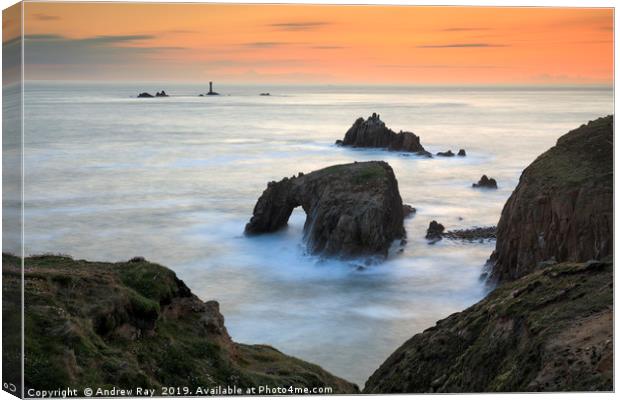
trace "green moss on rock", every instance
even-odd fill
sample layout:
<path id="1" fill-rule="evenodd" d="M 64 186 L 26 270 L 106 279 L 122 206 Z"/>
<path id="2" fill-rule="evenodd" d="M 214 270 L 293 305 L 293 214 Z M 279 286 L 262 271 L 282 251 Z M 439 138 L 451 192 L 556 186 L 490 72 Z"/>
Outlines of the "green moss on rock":
<path id="1" fill-rule="evenodd" d="M 138 258 L 122 263 L 89 262 L 68 257 L 47 255 L 25 258 L 25 388 L 43 389 L 99 387 L 108 388 L 116 387 L 129 389 L 137 387 L 157 389 L 157 395 L 162 386 L 212 387 L 216 385 L 246 387 L 257 385 L 293 385 L 297 387 L 332 387 L 335 393 L 354 393 L 359 390 L 356 386 L 330 374 L 319 367 L 288 356 L 270 347 L 242 345 L 232 341 L 227 332 L 216 301 L 202 302 L 167 268 Z M 20 281 L 19 267 L 20 259 L 9 255 L 3 255 L 3 282 L 6 288 Z"/>
<path id="2" fill-rule="evenodd" d="M 547 266 L 516 281 L 502 285 L 477 304 L 438 322 L 435 326 L 413 337 L 392 354 L 367 382 L 364 391 L 368 393 L 444 392 L 585 391 L 613 389 L 613 322 L 613 262 L 609 260 L 583 263 L 565 263 Z"/>

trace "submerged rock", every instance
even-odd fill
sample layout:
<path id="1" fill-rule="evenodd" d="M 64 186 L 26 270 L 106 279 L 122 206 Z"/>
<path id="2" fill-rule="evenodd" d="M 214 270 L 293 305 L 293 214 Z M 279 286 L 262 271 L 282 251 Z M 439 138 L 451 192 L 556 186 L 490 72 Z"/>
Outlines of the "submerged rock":
<path id="1" fill-rule="evenodd" d="M 403 214 L 405 218 L 416 213 L 416 208 L 412 207 L 413 206 L 407 204 L 403 204 Z"/>
<path id="2" fill-rule="evenodd" d="M 437 156 L 446 157 L 453 157 L 456 155 L 450 150 L 448 150 L 444 152 L 440 152 L 436 153 Z"/>
<path id="3" fill-rule="evenodd" d="M 476 188 L 480 188 L 497 189 L 497 183 L 495 179 L 487 177 L 487 175 L 483 175 L 477 183 L 472 183 L 472 187 Z"/>
<path id="4" fill-rule="evenodd" d="M 141 98 L 153 98 L 154 96 L 147 92 L 143 92 L 141 93 L 136 97 Z"/>
<path id="5" fill-rule="evenodd" d="M 609 391 L 613 390 L 613 264 L 610 260 L 606 262 L 584 263 L 567 263 L 550 265 L 518 280 L 501 286 L 492 292 L 483 300 L 463 311 L 452 315 L 408 340 L 387 359 L 365 383 L 364 393 L 419 393 L 522 392 Z"/>
<path id="6" fill-rule="evenodd" d="M 492 281 L 501 282 L 516 279 L 533 271 L 538 262 L 554 258 L 557 262 L 600 259 L 613 253 L 613 115 L 590 122 L 560 137 L 555 146 L 545 152 L 523 171 L 518 185 L 504 206 L 498 226 L 496 247 L 490 261 L 494 264 L 490 277 Z"/>
<path id="7" fill-rule="evenodd" d="M 490 227 L 477 227 L 466 229 L 448 231 L 443 234 L 443 237 L 451 239 L 468 240 L 466 241 L 484 240 L 495 239 L 496 237 L 497 227 L 492 226 Z"/>
<path id="8" fill-rule="evenodd" d="M 430 223 L 426 233 L 426 239 L 428 239 L 434 242 L 440 240 L 441 240 L 443 234 L 445 229 L 445 227 L 441 224 L 434 220 L 430 222 Z"/>
<path id="9" fill-rule="evenodd" d="M 358 118 L 350 129 L 346 133 L 344 139 L 336 141 L 337 145 L 370 148 L 382 148 L 395 151 L 399 151 L 412 152 L 429 157 L 432 155 L 425 150 L 420 142 L 420 138 L 411 132 L 402 132 L 396 133 L 387 127 L 378 114 L 374 113 L 368 119 Z"/>
<path id="10" fill-rule="evenodd" d="M 81 392 L 86 387 L 117 387 L 121 389 L 153 388 L 156 396 L 162 396 L 161 387 L 166 386 L 208 387 L 234 385 L 243 388 L 265 385 L 296 388 L 333 387 L 335 393 L 357 393 L 357 386 L 330 374 L 320 367 L 286 355 L 267 345 L 247 345 L 233 342 L 228 333 L 217 301 L 202 302 L 169 268 L 148 262 L 140 257 L 121 263 L 90 262 L 59 256 L 37 256 L 24 259 L 25 323 L 29 328 L 25 349 L 28 356 L 25 360 L 25 386 L 35 388 L 73 387 Z M 3 253 L 3 291 L 12 287 L 21 288 L 21 259 Z"/>
<path id="11" fill-rule="evenodd" d="M 341 256 L 376 255 L 386 256 L 389 248 L 393 241 L 406 236 L 403 224 L 403 206 L 395 176 L 391 167 L 382 160 L 332 166 L 300 176 L 284 179 L 278 182 L 270 182 L 256 204 L 252 217 L 245 228 L 245 234 L 257 234 L 275 231 L 285 226 L 294 208 L 301 206 L 306 214 L 304 233 L 307 246 L 310 252 Z"/>

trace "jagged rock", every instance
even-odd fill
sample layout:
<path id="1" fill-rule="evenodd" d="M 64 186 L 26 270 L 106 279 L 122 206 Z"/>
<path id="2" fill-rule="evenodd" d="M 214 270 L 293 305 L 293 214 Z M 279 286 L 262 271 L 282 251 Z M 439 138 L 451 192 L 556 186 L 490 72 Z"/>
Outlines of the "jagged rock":
<path id="1" fill-rule="evenodd" d="M 490 275 L 491 281 L 498 282 L 513 280 L 533 271 L 538 262 L 554 258 L 559 262 L 599 259 L 612 254 L 613 244 L 613 115 L 590 122 L 560 137 L 555 146 L 540 156 L 523 171 L 518 185 L 504 206 L 498 226 L 496 248 L 489 261 L 494 265 Z"/>
<path id="2" fill-rule="evenodd" d="M 445 232 L 442 236 L 446 238 L 452 239 L 456 239 L 472 241 L 476 240 L 495 239 L 496 237 L 497 227 L 493 226 L 489 227 L 476 227 L 467 229 L 455 230 Z"/>
<path id="3" fill-rule="evenodd" d="M 163 89 L 161 92 L 157 92 L 155 96 L 158 97 L 169 97 Z"/>
<path id="4" fill-rule="evenodd" d="M 302 388 L 333 387 L 334 393 L 358 393 L 357 386 L 332 375 L 320 367 L 286 355 L 267 345 L 247 345 L 233 342 L 228 333 L 217 301 L 203 302 L 168 268 L 141 260 L 117 263 L 91 262 L 60 256 L 37 256 L 24 258 L 24 281 L 22 282 L 21 258 L 3 254 L 3 293 L 12 295 L 3 299 L 3 308 L 24 288 L 25 307 L 24 322 L 30 328 L 25 346 L 26 357 L 24 372 L 25 386 L 35 388 L 72 387 L 81 391 L 87 387 L 117 387 L 121 389 L 135 389 L 135 385 L 156 390 L 155 395 L 162 396 L 161 387 L 174 385 L 193 387 L 233 384 L 243 388 L 264 385 Z"/>
<path id="5" fill-rule="evenodd" d="M 454 157 L 455 155 L 451 150 L 447 150 L 449 151 L 441 152 L 436 153 L 437 156 L 448 157 Z"/>
<path id="6" fill-rule="evenodd" d="M 141 93 L 136 97 L 141 98 L 153 98 L 154 96 L 149 93 L 145 92 Z"/>
<path id="7" fill-rule="evenodd" d="M 464 157 L 466 156 L 466 152 L 465 149 L 460 149 L 457 154 L 459 156 Z"/>
<path id="8" fill-rule="evenodd" d="M 387 127 L 378 114 L 374 113 L 368 119 L 358 118 L 350 129 L 346 133 L 344 139 L 336 141 L 336 145 L 370 148 L 382 148 L 395 151 L 399 151 L 412 152 L 429 157 L 432 155 L 424 149 L 420 142 L 420 138 L 411 132 L 402 132 L 396 133 Z"/>
<path id="9" fill-rule="evenodd" d="M 403 204 L 403 214 L 405 218 L 416 213 L 416 208 L 412 207 L 413 206 L 407 204 Z"/>
<path id="10" fill-rule="evenodd" d="M 430 222 L 425 238 L 430 240 L 432 241 L 436 241 L 441 240 L 445 227 L 441 224 L 434 220 Z"/>
<path id="11" fill-rule="evenodd" d="M 365 384 L 364 392 L 378 394 L 443 392 L 441 393 L 569 391 L 613 391 L 613 262 L 609 261 L 593 263 L 565 263 L 547 266 L 515 281 L 504 284 L 489 294 L 485 299 L 463 311 L 452 315 L 408 340 L 389 357 L 372 375 Z"/>
<path id="12" fill-rule="evenodd" d="M 480 188 L 497 189 L 497 183 L 495 179 L 494 178 L 490 178 L 485 175 L 483 175 L 477 183 L 472 183 L 472 187 L 476 188 Z"/>
<path id="13" fill-rule="evenodd" d="M 310 252 L 341 256 L 376 255 L 387 256 L 387 252 L 392 242 L 405 236 L 403 225 L 403 206 L 395 176 L 391 167 L 383 161 L 371 161 L 333 166 L 296 177 L 286 178 L 278 182 L 270 182 L 257 202 L 252 216 L 245 229 L 246 234 L 255 234 L 273 232 L 285 226 L 294 208 L 301 205 L 307 215 L 304 230 L 306 243 Z"/>

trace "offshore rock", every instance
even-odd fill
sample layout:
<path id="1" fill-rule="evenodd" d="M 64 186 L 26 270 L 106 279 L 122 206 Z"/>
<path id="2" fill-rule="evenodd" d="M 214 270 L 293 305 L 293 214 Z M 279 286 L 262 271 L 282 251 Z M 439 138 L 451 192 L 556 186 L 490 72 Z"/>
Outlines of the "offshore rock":
<path id="1" fill-rule="evenodd" d="M 301 206 L 306 214 L 304 234 L 309 252 L 348 257 L 363 255 L 377 255 L 386 256 L 393 240 L 405 238 L 403 206 L 396 179 L 392 169 L 385 161 L 371 161 L 333 166 L 276 182 L 270 182 L 256 204 L 252 217 L 245 228 L 245 234 L 256 234 L 273 232 L 285 226 L 294 208 Z"/>
<path id="2" fill-rule="evenodd" d="M 336 141 L 336 144 L 344 146 L 371 148 L 382 148 L 394 151 L 398 151 L 411 152 L 426 156 L 431 157 L 430 153 L 426 151 L 420 142 L 420 138 L 411 132 L 402 132 L 396 133 L 387 127 L 378 114 L 374 113 L 368 119 L 358 118 L 352 126 L 346 133 L 344 139 Z"/>
<path id="3" fill-rule="evenodd" d="M 480 188 L 497 189 L 497 183 L 495 179 L 487 177 L 487 175 L 483 175 L 477 183 L 472 183 L 472 187 L 476 188 Z"/>

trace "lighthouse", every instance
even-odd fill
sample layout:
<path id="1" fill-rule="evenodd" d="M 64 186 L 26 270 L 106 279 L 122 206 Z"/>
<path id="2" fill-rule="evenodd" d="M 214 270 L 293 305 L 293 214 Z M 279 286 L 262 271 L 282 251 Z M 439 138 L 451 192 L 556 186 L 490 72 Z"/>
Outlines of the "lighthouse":
<path id="1" fill-rule="evenodd" d="M 219 93 L 213 91 L 213 83 L 211 80 L 209 83 L 209 93 L 208 91 L 207 95 L 219 95 Z"/>

